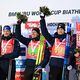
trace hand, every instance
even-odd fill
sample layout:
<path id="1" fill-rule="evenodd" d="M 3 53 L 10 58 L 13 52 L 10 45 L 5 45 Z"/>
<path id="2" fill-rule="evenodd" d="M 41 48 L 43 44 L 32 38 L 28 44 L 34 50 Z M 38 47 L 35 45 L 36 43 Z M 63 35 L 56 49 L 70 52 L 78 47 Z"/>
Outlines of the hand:
<path id="1" fill-rule="evenodd" d="M 72 68 L 72 66 L 70 65 L 66 68 L 69 70 L 73 69 Z"/>
<path id="2" fill-rule="evenodd" d="M 80 53 L 78 52 L 73 56 L 78 57 L 79 57 L 79 55 Z"/>
<path id="3" fill-rule="evenodd" d="M 41 70 L 43 68 L 41 66 L 37 66 L 39 67 L 35 68 L 36 73 L 37 72 Z"/>
<path id="4" fill-rule="evenodd" d="M 21 24 L 23 22 L 19 19 L 18 18 L 17 24 Z"/>
<path id="5" fill-rule="evenodd" d="M 41 20 L 42 19 L 46 18 L 45 17 L 45 16 L 42 12 L 40 15 Z"/>

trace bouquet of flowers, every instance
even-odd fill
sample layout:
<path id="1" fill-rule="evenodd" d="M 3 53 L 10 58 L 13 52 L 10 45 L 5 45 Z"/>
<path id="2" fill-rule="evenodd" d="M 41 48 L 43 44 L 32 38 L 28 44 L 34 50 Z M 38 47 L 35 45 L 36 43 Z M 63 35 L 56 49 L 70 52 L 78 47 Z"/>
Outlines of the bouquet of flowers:
<path id="1" fill-rule="evenodd" d="M 22 15 L 22 14 L 18 12 L 16 17 L 18 17 L 16 18 L 20 20 L 24 23 L 26 23 L 28 21 L 28 17 L 26 15 Z"/>
<path id="2" fill-rule="evenodd" d="M 51 14 L 51 13 L 48 7 L 44 6 L 43 7 L 39 7 L 41 8 L 39 9 L 41 13 L 42 13 L 46 16 L 50 16 Z"/>

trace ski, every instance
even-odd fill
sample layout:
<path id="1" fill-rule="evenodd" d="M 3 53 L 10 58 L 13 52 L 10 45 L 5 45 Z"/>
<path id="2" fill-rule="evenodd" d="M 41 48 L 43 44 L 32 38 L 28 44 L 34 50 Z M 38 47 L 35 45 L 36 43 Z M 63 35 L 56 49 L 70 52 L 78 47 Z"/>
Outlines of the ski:
<path id="1" fill-rule="evenodd" d="M 46 77 L 46 71 L 43 67 L 42 72 L 42 80 L 47 80 Z"/>
<path id="2" fill-rule="evenodd" d="M 69 76 L 68 72 L 67 67 L 69 63 L 68 59 L 69 61 L 69 57 L 70 45 L 70 36 L 71 28 L 71 24 L 67 23 L 67 28 L 66 41 L 65 53 L 64 57 L 64 61 L 62 74 L 62 80 L 68 80 L 68 74 Z"/>
<path id="3" fill-rule="evenodd" d="M 38 52 L 36 60 L 36 65 L 39 65 L 41 62 L 43 58 L 43 48 L 45 44 L 44 41 L 45 43 L 45 39 L 41 34 L 40 39 L 40 45 L 38 49 Z M 33 79 L 31 80 L 42 80 L 42 70 L 38 71 L 35 70 L 33 75 Z"/>

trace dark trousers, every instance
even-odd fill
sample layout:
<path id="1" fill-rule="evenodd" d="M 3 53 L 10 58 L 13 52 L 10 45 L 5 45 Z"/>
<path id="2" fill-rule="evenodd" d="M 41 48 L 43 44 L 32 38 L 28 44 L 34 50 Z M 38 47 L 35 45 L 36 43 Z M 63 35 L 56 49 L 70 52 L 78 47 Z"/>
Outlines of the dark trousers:
<path id="1" fill-rule="evenodd" d="M 0 80 L 6 80 L 6 78 L 7 74 L 0 68 Z"/>
<path id="2" fill-rule="evenodd" d="M 4 61 L 4 66 L 2 62 L 0 65 L 0 80 L 6 80 L 8 77 L 8 73 L 9 69 L 8 71 L 9 67 L 9 63 L 7 62 L 6 64 Z M 12 65 L 11 74 L 10 78 L 11 76 L 10 80 L 15 80 L 15 70 L 16 70 L 15 66 L 15 62 L 13 60 Z"/>
<path id="3" fill-rule="evenodd" d="M 61 80 L 62 76 L 62 72 L 63 68 L 55 66 L 50 65 L 50 69 L 49 76 L 49 80 Z"/>
<path id="4" fill-rule="evenodd" d="M 34 72 L 34 68 L 36 67 L 32 66 L 26 66 L 24 76 L 24 80 L 32 80 Z"/>

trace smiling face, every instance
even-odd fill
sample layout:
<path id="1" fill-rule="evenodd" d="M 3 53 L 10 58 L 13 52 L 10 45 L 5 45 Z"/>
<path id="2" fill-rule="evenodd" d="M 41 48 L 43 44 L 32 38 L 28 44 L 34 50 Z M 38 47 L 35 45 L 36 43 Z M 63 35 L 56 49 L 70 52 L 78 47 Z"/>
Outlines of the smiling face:
<path id="1" fill-rule="evenodd" d="M 6 37 L 10 35 L 11 33 L 11 31 L 9 30 L 3 30 L 3 35 Z"/>
<path id="2" fill-rule="evenodd" d="M 65 32 L 63 28 L 58 28 L 57 31 L 58 35 L 63 35 Z"/>
<path id="3" fill-rule="evenodd" d="M 34 30 L 32 30 L 32 38 L 35 38 L 40 35 Z"/>

